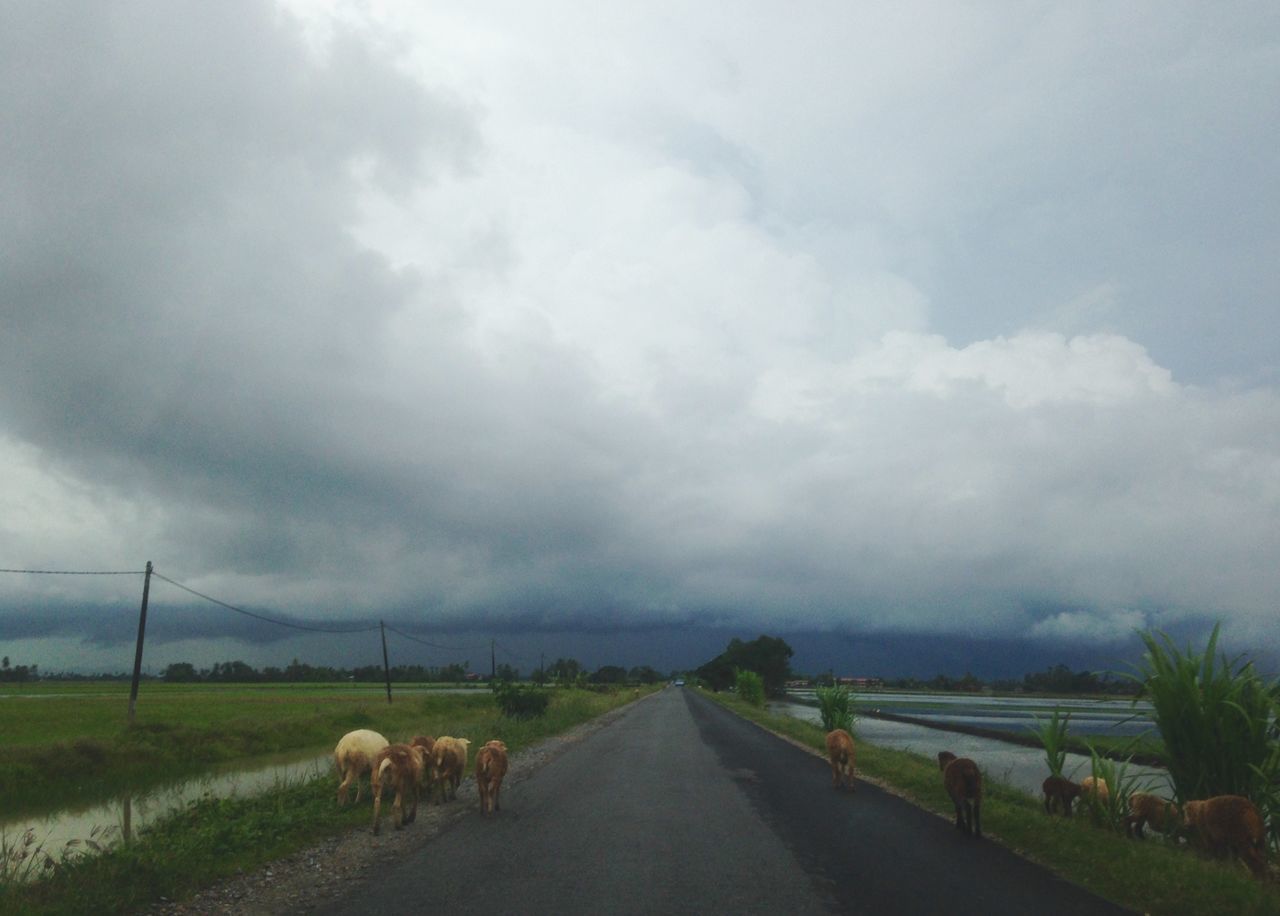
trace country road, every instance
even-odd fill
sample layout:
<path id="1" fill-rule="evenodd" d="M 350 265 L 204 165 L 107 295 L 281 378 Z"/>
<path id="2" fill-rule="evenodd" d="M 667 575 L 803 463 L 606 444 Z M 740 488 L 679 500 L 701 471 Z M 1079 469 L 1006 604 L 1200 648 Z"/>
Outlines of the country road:
<path id="1" fill-rule="evenodd" d="M 404 862 L 389 862 L 358 892 L 317 911 L 332 916 L 409 913 L 467 914 L 758 913 L 995 914 L 1101 914 L 1125 912 L 992 843 L 964 838 L 946 821 L 863 782 L 854 794 L 833 791 L 826 762 L 740 719 L 691 689 L 670 688 L 638 703 L 614 723 L 591 734 L 524 781 L 503 790 L 502 810 L 490 820 L 468 815 Z"/>

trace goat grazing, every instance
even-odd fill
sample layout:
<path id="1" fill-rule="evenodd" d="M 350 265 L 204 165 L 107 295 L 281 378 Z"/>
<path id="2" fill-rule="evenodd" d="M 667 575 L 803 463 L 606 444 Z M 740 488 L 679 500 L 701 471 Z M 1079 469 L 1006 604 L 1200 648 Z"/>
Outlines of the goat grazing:
<path id="1" fill-rule="evenodd" d="M 1108 784 L 1104 778 L 1088 776 L 1081 780 L 1081 794 L 1087 799 L 1100 805 L 1105 805 L 1109 799 L 1110 793 Z"/>
<path id="2" fill-rule="evenodd" d="M 499 797 L 502 781 L 508 769 L 508 759 L 506 745 L 501 740 L 493 740 L 488 742 L 478 750 L 475 760 L 475 773 L 480 800 L 481 812 L 484 816 L 500 810 Z"/>
<path id="3" fill-rule="evenodd" d="M 1249 799 L 1234 795 L 1222 795 L 1203 800 L 1185 802 L 1183 809 L 1184 824 L 1193 830 L 1202 848 L 1216 858 L 1235 852 L 1257 878 L 1265 877 L 1266 870 L 1264 825 L 1258 809 Z"/>
<path id="4" fill-rule="evenodd" d="M 1072 816 L 1072 804 L 1083 790 L 1081 785 L 1059 775 L 1049 775 L 1042 784 L 1042 789 L 1044 796 L 1044 806 L 1046 813 L 1052 815 L 1056 809 L 1060 809 L 1062 814 L 1067 817 Z"/>
<path id="5" fill-rule="evenodd" d="M 1129 797 L 1129 813 L 1125 821 L 1126 835 L 1142 839 L 1144 826 L 1149 826 L 1163 833 L 1169 833 L 1175 830 L 1182 820 L 1181 811 L 1176 804 L 1153 794 L 1142 792 L 1134 792 Z"/>
<path id="6" fill-rule="evenodd" d="M 349 785 L 354 781 L 356 785 L 356 800 L 358 804 L 361 792 L 360 776 L 371 768 L 374 757 L 383 749 L 387 747 L 389 742 L 382 735 L 370 730 L 363 729 L 350 732 L 343 736 L 335 747 L 334 756 L 336 767 L 341 780 L 338 790 L 337 800 L 339 805 L 346 805 Z"/>
<path id="7" fill-rule="evenodd" d="M 393 786 L 395 790 L 393 806 L 395 828 L 399 830 L 402 826 L 415 821 L 418 804 L 418 790 L 424 771 L 426 756 L 421 747 L 395 743 L 381 750 L 374 759 L 372 770 L 372 790 L 374 798 L 373 832 L 376 836 L 380 831 L 380 811 L 383 785 Z M 404 810 L 404 804 L 407 799 L 411 806 L 407 816 Z"/>
<path id="8" fill-rule="evenodd" d="M 981 773 L 976 763 L 968 758 L 958 758 L 949 751 L 938 752 L 937 758 L 943 774 L 944 786 L 955 807 L 956 815 L 956 828 L 969 835 L 982 838 L 980 813 L 983 788 Z"/>
<path id="9" fill-rule="evenodd" d="M 826 749 L 832 772 L 832 783 L 834 788 L 839 788 L 843 785 L 852 791 L 856 791 L 854 783 L 855 746 L 852 736 L 844 729 L 836 729 L 826 734 Z"/>
<path id="10" fill-rule="evenodd" d="M 449 736 L 439 736 L 434 742 L 430 771 L 431 783 L 441 785 L 441 801 L 455 798 L 465 768 L 470 741 Z"/>

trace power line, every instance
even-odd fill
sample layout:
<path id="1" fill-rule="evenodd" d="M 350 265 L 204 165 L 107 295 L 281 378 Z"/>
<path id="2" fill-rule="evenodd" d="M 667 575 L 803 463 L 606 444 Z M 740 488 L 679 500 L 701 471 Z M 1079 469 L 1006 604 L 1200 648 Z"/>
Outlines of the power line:
<path id="1" fill-rule="evenodd" d="M 448 651 L 455 651 L 459 652 L 472 651 L 479 651 L 487 646 L 470 646 L 456 647 L 440 645 L 412 636 L 397 629 L 387 624 L 384 628 L 405 639 L 433 648 Z"/>
<path id="2" fill-rule="evenodd" d="M 152 571 L 154 576 L 190 594 L 234 612 L 259 620 L 277 625 L 300 630 L 344 634 L 366 632 L 379 629 L 377 624 L 366 625 L 344 628 L 326 627 L 294 623 L 275 619 L 240 608 L 202 593 L 157 572 Z"/>
<path id="3" fill-rule="evenodd" d="M 6 573 L 36 575 L 62 575 L 95 576 L 143 575 L 143 570 L 115 571 L 43 570 L 23 569 L 5 569 L 0 569 L 0 573 Z"/>

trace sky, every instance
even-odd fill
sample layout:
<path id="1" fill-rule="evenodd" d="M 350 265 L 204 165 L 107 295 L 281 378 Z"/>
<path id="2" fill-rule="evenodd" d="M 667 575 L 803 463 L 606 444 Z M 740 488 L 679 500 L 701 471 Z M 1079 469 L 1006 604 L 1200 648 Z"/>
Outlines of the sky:
<path id="1" fill-rule="evenodd" d="M 0 569 L 131 573 L 124 576 L 0 574 L 0 650 L 41 670 L 114 671 L 131 667 L 145 562 L 154 562 L 145 662 L 153 672 L 174 661 L 369 664 L 381 660 L 378 635 L 301 631 L 390 625 L 394 659 L 488 669 L 490 640 L 526 672 L 544 655 L 668 670 L 705 662 L 733 636 L 792 635 L 799 670 L 1020 674 L 1059 661 L 1100 666 L 1132 656 L 1136 632 L 1154 629 L 1200 644 L 1216 622 L 1229 650 L 1280 658 L 1280 7 L 1273 3 L 1010 3 L 526 2 L 9 2 L 0 11 Z"/>

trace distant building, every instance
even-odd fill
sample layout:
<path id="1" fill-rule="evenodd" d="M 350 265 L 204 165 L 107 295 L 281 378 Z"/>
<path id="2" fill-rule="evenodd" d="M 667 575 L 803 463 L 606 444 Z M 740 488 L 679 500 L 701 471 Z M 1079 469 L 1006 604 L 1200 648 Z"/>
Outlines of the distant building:
<path id="1" fill-rule="evenodd" d="M 883 679 L 876 677 L 839 677 L 837 680 L 838 685 L 859 688 L 878 687 L 883 686 Z"/>

